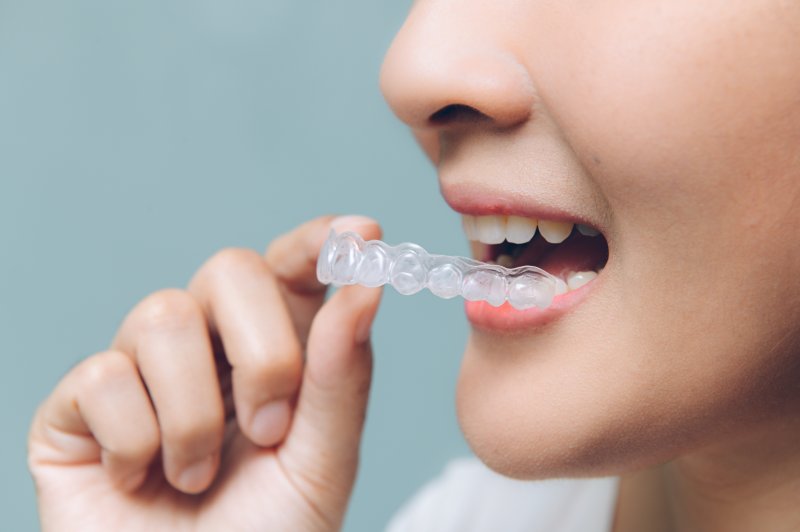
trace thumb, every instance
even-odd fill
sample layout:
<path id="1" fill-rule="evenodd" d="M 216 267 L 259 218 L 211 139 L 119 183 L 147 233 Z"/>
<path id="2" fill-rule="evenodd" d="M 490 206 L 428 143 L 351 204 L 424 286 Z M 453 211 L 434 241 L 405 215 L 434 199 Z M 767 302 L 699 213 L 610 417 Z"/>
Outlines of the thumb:
<path id="1" fill-rule="evenodd" d="M 381 289 L 347 285 L 336 292 L 318 312 L 311 326 L 307 344 L 306 365 L 291 430 L 280 449 L 283 464 L 301 474 L 295 476 L 311 484 L 309 488 L 318 490 L 322 487 L 336 498 L 330 502 L 343 511 L 353 485 L 357 467 L 360 441 L 365 417 L 372 370 L 372 353 L 369 339 L 370 329 L 380 301 Z"/>

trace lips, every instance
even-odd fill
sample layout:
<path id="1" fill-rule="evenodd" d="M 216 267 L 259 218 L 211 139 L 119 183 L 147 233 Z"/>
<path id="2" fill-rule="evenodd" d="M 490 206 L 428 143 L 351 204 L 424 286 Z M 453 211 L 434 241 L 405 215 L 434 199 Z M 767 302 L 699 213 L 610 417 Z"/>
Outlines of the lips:
<path id="1" fill-rule="evenodd" d="M 557 320 L 576 308 L 592 294 L 602 281 L 598 278 L 590 283 L 561 295 L 557 295 L 547 309 L 532 308 L 525 310 L 518 310 L 506 303 L 499 307 L 494 307 L 486 302 L 480 301 L 476 302 L 466 301 L 464 304 L 467 317 L 474 328 L 488 332 L 511 333 L 540 329 Z"/>
<path id="2" fill-rule="evenodd" d="M 608 244 L 599 223 L 585 216 L 552 206 L 524 200 L 485 190 L 478 194 L 470 194 L 453 187 L 442 187 L 442 192 L 448 204 L 464 216 L 464 228 L 476 259 L 500 264 L 507 267 L 515 267 L 527 264 L 537 266 L 562 279 L 564 283 L 549 307 L 545 309 L 533 308 L 520 311 L 508 304 L 496 307 L 484 302 L 465 302 L 466 316 L 475 328 L 499 332 L 509 332 L 540 328 L 560 318 L 582 303 L 602 282 L 602 271 L 608 259 Z"/>

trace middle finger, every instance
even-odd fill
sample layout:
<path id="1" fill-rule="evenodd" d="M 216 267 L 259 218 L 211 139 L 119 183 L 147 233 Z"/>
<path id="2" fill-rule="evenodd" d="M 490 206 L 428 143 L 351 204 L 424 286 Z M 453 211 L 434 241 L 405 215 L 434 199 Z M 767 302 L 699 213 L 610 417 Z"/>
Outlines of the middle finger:
<path id="1" fill-rule="evenodd" d="M 277 444 L 287 432 L 290 419 L 290 403 L 300 385 L 303 361 L 301 346 L 277 281 L 260 255 L 255 250 L 231 248 L 220 252 L 204 264 L 189 284 L 189 290 L 202 305 L 208 318 L 210 327 L 219 336 L 232 371 L 233 395 L 237 420 L 242 431 L 255 443 L 265 446 Z"/>

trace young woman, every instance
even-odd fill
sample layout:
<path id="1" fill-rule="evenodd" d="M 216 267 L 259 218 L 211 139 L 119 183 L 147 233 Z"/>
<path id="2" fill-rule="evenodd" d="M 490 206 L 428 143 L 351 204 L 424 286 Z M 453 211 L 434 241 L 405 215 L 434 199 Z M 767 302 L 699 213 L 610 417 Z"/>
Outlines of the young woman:
<path id="1" fill-rule="evenodd" d="M 381 79 L 387 101 L 412 130 L 437 168 L 444 198 L 464 219 L 477 259 L 537 265 L 567 280 L 570 288 L 549 309 L 520 311 L 476 302 L 465 305 L 472 329 L 459 380 L 458 415 L 467 440 L 487 468 L 461 464 L 422 492 L 392 523 L 393 530 L 573 530 L 580 511 L 601 531 L 799 531 L 800 525 L 800 238 L 800 3 L 787 0 L 558 0 L 417 0 L 387 56 Z M 68 374 L 38 410 L 30 432 L 30 466 L 36 481 L 44 530 L 338 530 L 354 480 L 370 375 L 369 327 L 378 306 L 379 291 L 356 286 L 343 288 L 327 301 L 313 271 L 317 253 L 331 226 L 373 239 L 381 235 L 375 221 L 357 217 L 323 217 L 273 241 L 264 255 L 247 249 L 221 250 L 194 275 L 185 290 L 156 291 L 131 310 L 107 351 L 92 355 Z M 500 476 L 532 480 L 570 476 L 569 484 L 518 483 Z"/>

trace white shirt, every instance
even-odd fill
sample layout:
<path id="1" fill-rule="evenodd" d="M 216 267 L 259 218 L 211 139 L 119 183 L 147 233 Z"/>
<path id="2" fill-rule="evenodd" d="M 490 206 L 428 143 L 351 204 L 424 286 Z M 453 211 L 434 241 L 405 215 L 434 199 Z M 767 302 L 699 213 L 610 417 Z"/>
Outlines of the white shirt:
<path id="1" fill-rule="evenodd" d="M 389 523 L 385 532 L 609 532 L 612 527 L 619 481 L 618 477 L 521 481 L 504 477 L 492 471 L 475 458 L 464 458 L 451 461 L 440 476 L 427 484 L 404 505 Z"/>

